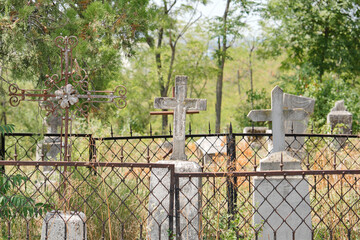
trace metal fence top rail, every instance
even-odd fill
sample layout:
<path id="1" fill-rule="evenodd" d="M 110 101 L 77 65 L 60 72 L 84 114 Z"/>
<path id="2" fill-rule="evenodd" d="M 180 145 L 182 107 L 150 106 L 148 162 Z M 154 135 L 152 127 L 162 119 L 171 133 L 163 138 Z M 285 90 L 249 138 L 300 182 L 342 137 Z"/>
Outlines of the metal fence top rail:
<path id="1" fill-rule="evenodd" d="M 71 134 L 71 136 L 76 137 L 91 137 L 95 140 L 113 140 L 136 139 L 143 139 L 164 138 L 172 138 L 174 135 L 154 135 L 132 136 L 134 135 L 128 136 L 104 137 L 94 137 L 93 134 L 88 134 L 79 133 L 75 134 Z M 248 136 L 271 137 L 273 135 L 270 133 L 205 133 L 203 134 L 186 134 L 185 136 L 186 138 L 193 137 L 216 137 L 227 136 L 231 134 L 234 136 L 239 136 L 243 137 Z M 289 133 L 284 135 L 287 137 L 331 137 L 335 138 L 337 137 L 356 138 L 360 138 L 360 135 L 348 134 L 321 134 L 307 133 L 303 134 L 293 133 Z M 54 136 L 52 137 L 64 136 L 64 134 L 34 133 L 5 133 L 5 136 Z"/>
<path id="2" fill-rule="evenodd" d="M 333 175 L 360 174 L 360 169 L 358 170 L 301 170 L 271 171 L 260 171 L 252 172 L 248 171 L 240 172 L 190 172 L 174 173 L 178 177 L 190 178 L 193 177 L 239 177 L 260 176 L 264 177 L 277 176 L 299 176 L 304 175 L 302 176 L 309 175 Z"/>
<path id="3" fill-rule="evenodd" d="M 6 166 L 4 165 L 11 166 L 52 166 L 59 167 L 63 166 L 86 167 L 122 167 L 147 168 L 165 168 L 174 169 L 174 165 L 172 164 L 150 163 L 131 163 L 109 162 L 81 162 L 49 161 L 5 161 L 1 160 L 0 162 L 0 166 Z"/>

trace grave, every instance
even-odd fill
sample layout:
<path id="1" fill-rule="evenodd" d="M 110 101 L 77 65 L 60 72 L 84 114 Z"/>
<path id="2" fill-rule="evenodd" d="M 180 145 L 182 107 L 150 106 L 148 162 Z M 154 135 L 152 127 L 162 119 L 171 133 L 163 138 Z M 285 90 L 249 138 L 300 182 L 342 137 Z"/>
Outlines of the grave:
<path id="1" fill-rule="evenodd" d="M 41 236 L 41 240 L 60 240 L 64 239 L 71 240 L 87 240 L 86 221 L 86 217 L 84 213 L 80 212 L 63 212 L 51 211 L 53 212 L 48 212 L 44 218 L 42 228 Z"/>
<path id="2" fill-rule="evenodd" d="M 307 129 L 310 116 L 314 110 L 315 100 L 311 98 L 300 96 L 284 93 L 283 102 L 283 106 L 286 111 L 290 109 L 295 110 L 300 108 L 304 110 L 307 114 L 303 119 L 293 120 L 295 119 L 285 119 L 285 134 L 305 134 Z M 303 148 L 305 137 L 300 137 L 289 136 L 285 137 L 285 141 L 287 148 L 288 154 L 302 160 L 306 157 L 306 153 Z M 268 142 L 268 149 L 270 153 L 273 147 L 272 138 L 269 138 L 267 142 Z M 267 133 L 272 133 L 272 130 L 268 130 Z"/>
<path id="3" fill-rule="evenodd" d="M 261 136 L 248 135 L 244 137 L 245 141 L 249 144 L 251 148 L 255 150 L 256 152 L 264 145 L 264 141 L 265 143 L 267 137 Z M 243 129 L 243 133 L 248 134 L 265 134 L 268 129 L 267 127 L 246 127 Z"/>
<path id="4" fill-rule="evenodd" d="M 36 147 L 36 161 L 58 161 L 60 158 L 59 154 L 61 153 L 61 142 L 60 137 L 54 136 L 45 136 L 43 141 L 38 142 L 38 143 Z M 58 134 L 58 128 L 61 127 L 62 119 L 58 111 L 55 111 L 51 116 L 45 117 L 43 122 L 47 129 L 47 133 L 50 134 Z M 50 166 L 44 166 L 44 174 L 47 175 L 53 170 Z"/>
<path id="5" fill-rule="evenodd" d="M 9 86 L 10 105 L 15 107 L 19 105 L 21 101 L 29 101 L 42 102 L 43 107 L 47 113 L 47 116 L 53 116 L 58 110 L 61 117 L 61 130 L 62 136 L 60 140 L 61 151 L 60 156 L 60 161 L 71 161 L 71 148 L 69 138 L 71 134 L 71 126 L 72 121 L 75 116 L 82 116 L 87 117 L 90 109 L 94 102 L 101 103 L 114 103 L 117 108 L 121 109 L 126 106 L 126 88 L 118 85 L 114 91 L 100 91 L 88 89 L 88 75 L 84 69 L 78 69 L 75 72 L 73 64 L 77 62 L 72 57 L 72 50 L 78 45 L 78 39 L 74 36 L 59 36 L 54 39 L 55 44 L 61 51 L 61 67 L 60 76 L 54 73 L 52 76 L 46 75 L 47 79 L 45 82 L 46 89 L 21 89 L 14 83 Z M 50 224 L 44 222 L 42 239 L 48 239 L 49 227 L 53 229 L 65 229 L 67 232 L 69 222 L 74 216 L 73 212 L 68 211 L 66 212 L 56 212 L 55 217 L 50 217 L 55 220 Z M 80 239 L 75 231 L 69 231 L 69 235 L 64 235 L 62 231 L 54 230 L 51 234 L 51 239 Z M 66 196 L 66 188 L 64 183 L 64 187 L 62 196 Z M 84 214 L 79 212 L 75 215 L 83 216 L 82 219 L 86 218 Z M 64 221 L 60 219 L 69 219 L 68 224 L 64 225 Z M 67 173 L 65 169 L 61 176 L 66 176 Z M 86 232 L 86 225 L 83 224 L 83 232 Z M 79 227 L 78 223 L 74 223 L 74 228 Z M 54 216 L 53 211 L 46 214 Z M 63 199 L 60 201 L 68 201 L 68 199 Z"/>
<path id="6" fill-rule="evenodd" d="M 173 151 L 169 161 L 160 161 L 157 163 L 166 164 L 173 164 L 175 167 L 175 172 L 200 172 L 202 167 L 197 163 L 188 161 L 185 152 L 185 140 L 186 114 L 187 110 L 196 110 L 201 111 L 206 110 L 206 99 L 192 99 L 186 98 L 187 92 L 187 76 L 176 76 L 175 81 L 175 97 L 172 98 L 166 97 L 155 98 L 154 107 L 161 109 L 174 109 Z M 150 239 L 168 239 L 169 235 L 168 231 L 169 227 L 169 223 L 168 219 L 170 198 L 169 194 L 170 186 L 170 174 L 167 168 L 153 168 L 151 172 L 150 183 L 149 209 L 150 215 L 147 227 L 150 233 Z M 179 192 L 180 208 L 180 228 L 182 239 L 194 240 L 200 238 L 198 237 L 200 226 L 200 217 L 199 212 L 201 208 L 201 199 L 200 195 L 201 185 L 201 178 L 185 178 L 181 178 L 179 182 L 180 194 Z"/>
<path id="7" fill-rule="evenodd" d="M 285 134 L 305 134 L 307 129 L 310 116 L 314 111 L 315 99 L 307 97 L 300 96 L 284 93 L 284 97 L 283 99 L 284 105 L 284 109 L 295 109 L 300 108 L 304 110 L 307 114 L 305 118 L 301 120 L 285 120 Z M 285 141 L 289 147 L 287 150 L 291 156 L 293 156 L 302 160 L 306 157 L 306 153 L 303 147 L 305 139 L 304 137 L 298 137 L 288 136 L 290 137 L 285 137 Z"/>
<path id="8" fill-rule="evenodd" d="M 352 113 L 348 112 L 343 100 L 341 100 L 336 102 L 334 108 L 332 108 L 330 112 L 327 116 L 327 122 L 330 126 L 331 130 L 331 132 L 333 132 L 341 134 L 351 134 L 352 126 Z M 339 149 L 345 146 L 346 138 L 344 137 L 336 137 L 332 143 L 332 147 L 336 148 L 334 149 Z"/>
<path id="9" fill-rule="evenodd" d="M 311 212 L 309 192 L 309 186 L 305 178 L 301 176 L 290 177 L 276 176 L 269 177 L 254 177 L 253 180 L 254 191 L 253 196 L 253 204 L 255 208 L 255 212 L 253 218 L 254 223 L 259 233 L 258 239 L 294 239 L 311 239 L 312 226 L 311 223 Z M 283 92 L 281 88 L 277 86 L 272 90 L 271 102 L 271 110 L 253 110 L 247 116 L 254 121 L 272 121 L 273 145 L 272 153 L 264 159 L 260 160 L 259 171 L 290 170 L 301 170 L 301 166 L 299 160 L 289 155 L 285 150 L 285 120 L 299 121 L 308 115 L 303 109 L 284 109 L 283 104 Z"/>
<path id="10" fill-rule="evenodd" d="M 195 143 L 197 156 L 202 157 L 205 164 L 210 163 L 212 163 L 214 159 L 217 155 L 223 155 L 227 154 L 226 137 L 222 136 L 216 137 L 218 136 L 213 136 L 209 137 L 202 137 L 198 140 Z"/>

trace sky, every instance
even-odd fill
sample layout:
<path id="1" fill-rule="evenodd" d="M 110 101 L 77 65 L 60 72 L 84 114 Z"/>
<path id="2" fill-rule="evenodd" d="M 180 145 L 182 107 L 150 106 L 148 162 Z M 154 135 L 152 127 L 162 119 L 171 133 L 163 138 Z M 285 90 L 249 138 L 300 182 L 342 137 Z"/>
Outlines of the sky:
<path id="1" fill-rule="evenodd" d="M 216 16 L 222 16 L 224 12 L 225 8 L 226 1 L 224 0 L 212 0 L 206 5 L 199 4 L 198 8 L 200 12 L 201 12 L 203 17 L 212 18 Z M 245 30 L 245 35 L 257 36 L 261 33 L 260 24 L 259 26 L 258 22 L 260 19 L 260 17 L 254 14 L 251 14 L 246 20 L 246 22 L 250 28 L 250 30 Z M 258 2 L 264 2 L 264 0 L 258 0 Z M 156 2 L 158 1 L 160 0 L 156 0 Z"/>

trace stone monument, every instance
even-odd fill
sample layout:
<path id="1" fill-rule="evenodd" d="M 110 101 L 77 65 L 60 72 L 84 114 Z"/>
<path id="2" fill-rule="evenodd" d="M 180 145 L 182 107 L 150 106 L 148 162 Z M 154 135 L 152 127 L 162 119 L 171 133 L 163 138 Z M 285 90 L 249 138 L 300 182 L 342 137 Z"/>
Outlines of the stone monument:
<path id="1" fill-rule="evenodd" d="M 37 144 L 36 155 L 36 161 L 58 161 L 59 159 L 59 155 L 61 152 L 61 142 L 60 137 L 56 136 L 45 136 L 43 140 Z M 62 120 L 62 118 L 58 112 L 58 110 L 51 115 L 45 118 L 43 122 L 47 129 L 47 134 L 59 134 L 58 130 L 61 126 Z M 47 174 L 53 170 L 50 166 L 44 166 L 44 174 Z"/>
<path id="2" fill-rule="evenodd" d="M 284 105 L 284 109 L 295 109 L 300 108 L 304 110 L 307 114 L 305 118 L 301 120 L 285 120 L 285 134 L 305 134 L 307 129 L 310 116 L 314 111 L 315 99 L 306 97 L 300 96 L 284 93 L 283 101 Z M 292 137 L 285 137 L 286 144 L 290 147 L 287 149 L 291 155 L 296 157 L 301 160 L 305 158 L 306 153 L 302 151 L 304 143 L 305 137 L 296 137 L 290 136 Z"/>
<path id="3" fill-rule="evenodd" d="M 48 212 L 44 218 L 42 226 L 41 240 L 59 240 L 63 239 L 72 240 L 87 240 L 86 221 L 86 217 L 84 213 L 80 212 L 63 212 L 51 211 L 53 212 Z"/>
<path id="4" fill-rule="evenodd" d="M 312 226 L 311 223 L 311 212 L 308 182 L 301 176 L 272 176 L 270 177 L 253 177 L 254 187 L 253 204 L 255 208 L 253 220 L 259 234 L 257 239 L 293 239 L 293 235 L 297 239 L 311 239 Z M 259 171 L 288 170 L 301 170 L 301 166 L 299 160 L 289 155 L 285 150 L 285 120 L 299 121 L 307 117 L 307 113 L 302 109 L 284 109 L 283 104 L 283 92 L 281 88 L 277 86 L 272 90 L 271 110 L 253 110 L 247 116 L 253 121 L 272 121 L 273 145 L 272 153 L 264 159 L 260 160 Z"/>
<path id="5" fill-rule="evenodd" d="M 336 102 L 334 108 L 332 108 L 330 112 L 327 116 L 327 122 L 330 126 L 331 127 L 331 131 L 334 132 L 341 134 L 351 134 L 352 126 L 352 113 L 348 112 L 343 100 L 341 100 Z M 332 145 L 337 149 L 344 147 L 345 141 L 346 143 L 346 138 L 337 137 L 333 143 Z"/>
<path id="6" fill-rule="evenodd" d="M 170 98 L 166 97 L 155 98 L 154 107 L 161 109 L 174 109 L 173 151 L 169 161 L 160 161 L 157 163 L 166 164 L 173 164 L 175 167 L 175 172 L 201 172 L 201 168 L 199 164 L 187 161 L 185 150 L 185 138 L 186 116 L 187 110 L 206 110 L 206 99 L 192 99 L 186 98 L 187 92 L 187 76 L 176 76 L 175 81 L 175 97 Z M 150 188 L 149 209 L 150 215 L 148 223 L 148 229 L 150 233 L 150 239 L 169 239 L 169 222 L 168 220 L 170 195 L 169 197 L 170 183 L 170 174 L 167 168 L 153 168 L 151 172 L 150 183 Z M 180 208 L 180 228 L 182 239 L 192 240 L 199 239 L 200 221 L 201 197 L 200 199 L 201 178 L 181 178 L 179 182 L 180 194 L 179 192 Z"/>

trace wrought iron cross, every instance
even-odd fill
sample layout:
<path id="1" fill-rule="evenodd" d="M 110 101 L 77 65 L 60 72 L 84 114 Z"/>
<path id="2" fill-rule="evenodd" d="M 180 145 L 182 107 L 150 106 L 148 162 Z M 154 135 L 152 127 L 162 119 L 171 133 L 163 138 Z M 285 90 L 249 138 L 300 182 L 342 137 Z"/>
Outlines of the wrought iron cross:
<path id="1" fill-rule="evenodd" d="M 48 116 L 57 112 L 62 112 L 61 137 L 61 145 L 64 149 L 64 161 L 70 161 L 71 159 L 68 140 L 71 130 L 69 126 L 74 116 L 80 116 L 87 117 L 92 104 L 95 103 L 114 103 L 120 110 L 126 106 L 126 88 L 123 86 L 117 86 L 114 91 L 103 91 L 89 90 L 89 83 L 88 76 L 85 70 L 80 68 L 75 59 L 73 61 L 72 50 L 78 45 L 78 39 L 74 36 L 67 37 L 58 36 L 54 41 L 56 46 L 61 49 L 61 70 L 60 77 L 57 73 L 50 76 L 47 75 L 47 79 L 45 82 L 46 89 L 21 89 L 15 84 L 11 84 L 9 87 L 10 105 L 15 107 L 19 105 L 21 101 L 34 101 L 39 102 L 41 107 L 45 108 Z"/>
<path id="2" fill-rule="evenodd" d="M 285 151 L 285 130 L 284 128 L 285 120 L 296 121 L 300 121 L 305 119 L 308 115 L 308 113 L 302 109 L 284 109 L 283 104 L 283 91 L 280 87 L 276 86 L 271 93 L 271 109 L 259 110 L 251 110 L 247 116 L 254 122 L 259 122 L 272 121 L 273 146 L 272 153 L 276 152 Z"/>
<path id="3" fill-rule="evenodd" d="M 206 110 L 207 103 L 206 99 L 194 99 L 186 98 L 187 92 L 187 76 L 176 76 L 175 81 L 175 97 L 171 98 L 167 97 L 163 97 L 155 98 L 154 105 L 155 108 L 166 109 L 174 109 L 174 118 L 173 147 L 173 152 L 170 158 L 172 160 L 186 160 L 185 149 L 185 136 L 186 118 L 186 114 L 187 110 Z"/>

